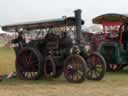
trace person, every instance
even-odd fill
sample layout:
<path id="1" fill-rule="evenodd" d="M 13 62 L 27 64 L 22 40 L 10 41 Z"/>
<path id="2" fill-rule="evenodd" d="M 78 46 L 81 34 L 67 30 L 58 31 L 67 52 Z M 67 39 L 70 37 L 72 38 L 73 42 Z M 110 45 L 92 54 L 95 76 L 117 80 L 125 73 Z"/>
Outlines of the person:
<path id="1" fill-rule="evenodd" d="M 71 48 L 73 44 L 73 40 L 67 35 L 67 32 L 63 32 L 63 35 L 60 41 L 60 44 L 62 48 Z"/>
<path id="2" fill-rule="evenodd" d="M 18 47 L 20 47 L 20 48 L 24 46 L 25 44 L 25 40 L 23 36 L 23 32 L 21 31 L 18 32 L 18 37 L 12 40 L 11 41 L 12 44 L 18 44 L 17 48 Z"/>
<path id="3" fill-rule="evenodd" d="M 122 41 L 124 50 L 128 50 L 127 49 L 128 45 L 127 47 L 128 37 L 128 32 L 126 31 L 125 30 L 122 34 Z"/>
<path id="4" fill-rule="evenodd" d="M 11 44 L 12 44 L 16 45 L 14 46 L 14 50 L 16 54 L 17 56 L 17 54 L 21 48 L 25 46 L 25 40 L 23 32 L 23 30 L 20 30 L 18 33 L 18 37 L 14 39 L 11 40 Z"/>

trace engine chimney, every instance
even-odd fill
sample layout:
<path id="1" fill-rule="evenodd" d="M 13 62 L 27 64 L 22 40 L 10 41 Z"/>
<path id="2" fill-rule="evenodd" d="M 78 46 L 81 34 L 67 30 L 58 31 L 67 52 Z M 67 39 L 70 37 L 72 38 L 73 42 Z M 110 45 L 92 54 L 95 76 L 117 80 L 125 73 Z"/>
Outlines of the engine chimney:
<path id="1" fill-rule="evenodd" d="M 75 15 L 76 28 L 76 35 L 77 43 L 79 44 L 80 43 L 80 39 L 81 27 L 82 23 L 81 16 L 81 10 L 79 9 L 74 11 Z"/>

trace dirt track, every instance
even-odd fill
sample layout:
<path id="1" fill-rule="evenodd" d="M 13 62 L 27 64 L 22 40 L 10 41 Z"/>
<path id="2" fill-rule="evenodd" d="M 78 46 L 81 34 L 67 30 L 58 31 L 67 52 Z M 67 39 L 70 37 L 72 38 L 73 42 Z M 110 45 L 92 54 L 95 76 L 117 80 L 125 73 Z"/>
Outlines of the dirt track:
<path id="1" fill-rule="evenodd" d="M 69 83 L 63 78 L 61 78 L 53 80 L 46 80 L 34 81 L 30 81 L 12 80 L 8 80 L 1 82 L 0 89 L 0 96 L 128 96 L 128 82 L 127 84 L 128 79 L 127 74 L 111 74 L 113 75 L 108 74 L 107 75 L 104 79 L 104 80 L 98 82 L 94 81 L 90 81 L 86 80 L 84 83 L 78 84 L 73 84 Z"/>

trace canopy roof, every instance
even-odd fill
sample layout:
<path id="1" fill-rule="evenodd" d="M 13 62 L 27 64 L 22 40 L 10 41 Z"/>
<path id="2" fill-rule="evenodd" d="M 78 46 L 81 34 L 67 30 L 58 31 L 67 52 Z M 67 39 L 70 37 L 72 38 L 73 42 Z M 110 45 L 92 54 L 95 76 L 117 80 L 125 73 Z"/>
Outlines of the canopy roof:
<path id="1" fill-rule="evenodd" d="M 61 18 L 50 20 L 41 21 L 31 22 L 22 23 L 18 24 L 14 24 L 2 26 L 2 30 L 4 31 L 11 32 L 15 32 L 17 30 L 22 29 L 20 28 L 28 30 L 37 29 L 43 29 L 50 28 L 59 27 L 68 26 L 72 26 L 76 25 L 75 21 L 75 17 L 67 17 L 65 18 Z M 85 21 L 81 20 L 81 24 L 84 24 L 84 22 Z"/>
<path id="2" fill-rule="evenodd" d="M 127 19 L 128 15 L 121 14 L 111 13 L 107 13 L 109 14 L 104 14 L 96 17 L 92 19 L 92 22 L 95 24 L 102 24 L 104 22 L 123 22 Z"/>

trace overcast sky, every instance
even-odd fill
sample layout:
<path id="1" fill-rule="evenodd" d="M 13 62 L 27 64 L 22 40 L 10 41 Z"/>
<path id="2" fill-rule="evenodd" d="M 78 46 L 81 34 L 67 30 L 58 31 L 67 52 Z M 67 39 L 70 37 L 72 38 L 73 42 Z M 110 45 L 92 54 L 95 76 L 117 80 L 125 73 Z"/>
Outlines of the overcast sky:
<path id="1" fill-rule="evenodd" d="M 107 13 L 119 13 L 128 14 L 128 0 L 0 0 L 0 25 L 11 24 L 17 22 L 22 22 L 31 21 L 42 20 L 46 19 L 59 18 L 65 15 L 67 16 L 71 16 L 75 14 L 72 12 L 76 9 L 82 9 L 82 17 L 85 21 L 85 25 L 90 25 L 91 23 L 91 19 L 96 16 Z"/>

